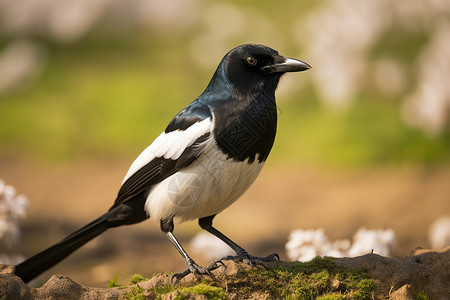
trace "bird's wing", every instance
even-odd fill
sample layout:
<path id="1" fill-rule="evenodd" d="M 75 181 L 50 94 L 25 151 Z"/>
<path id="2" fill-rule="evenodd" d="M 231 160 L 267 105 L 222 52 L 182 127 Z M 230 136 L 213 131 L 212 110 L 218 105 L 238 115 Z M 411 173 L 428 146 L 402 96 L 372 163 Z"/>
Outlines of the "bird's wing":
<path id="1" fill-rule="evenodd" d="M 169 124 L 165 131 L 155 139 L 153 143 L 143 151 L 133 163 L 127 173 L 124 179 L 113 207 L 122 203 L 137 195 L 189 165 L 199 157 L 203 152 L 212 134 L 213 125 L 211 112 L 207 106 L 199 105 L 194 102 L 178 114 Z"/>

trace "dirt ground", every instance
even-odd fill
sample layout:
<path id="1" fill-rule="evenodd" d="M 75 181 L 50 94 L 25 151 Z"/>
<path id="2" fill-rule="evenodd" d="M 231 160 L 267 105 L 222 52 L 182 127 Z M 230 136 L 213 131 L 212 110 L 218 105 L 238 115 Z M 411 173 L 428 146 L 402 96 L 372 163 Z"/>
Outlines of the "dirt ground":
<path id="1" fill-rule="evenodd" d="M 277 251 L 283 259 L 287 259 L 284 248 L 290 231 L 297 228 L 309 229 L 322 227 L 331 240 L 351 237 L 359 227 L 374 228 L 393 228 L 397 239 L 393 254 L 404 257 L 415 247 L 430 247 L 427 237 L 430 224 L 441 216 L 450 214 L 450 167 L 432 168 L 411 167 L 395 168 L 374 168 L 362 170 L 330 171 L 303 166 L 271 165 L 269 161 L 260 177 L 244 196 L 215 219 L 214 225 L 254 255 L 265 255 Z M 0 178 L 27 196 L 30 202 L 26 218 L 22 224 L 22 237 L 11 251 L 28 257 L 60 240 L 67 234 L 105 212 L 112 204 L 123 176 L 128 168 L 129 161 L 81 161 L 64 164 L 47 164 L 3 158 L 0 162 Z M 110 230 L 94 240 L 36 280 L 35 285 L 46 281 L 52 274 L 63 274 L 82 284 L 103 287 L 117 274 L 120 281 L 127 281 L 131 274 L 140 273 L 144 275 L 159 271 L 181 271 L 185 264 L 176 251 L 160 231 L 157 223 L 148 221 L 140 224 Z M 175 233 L 189 253 L 188 242 L 200 229 L 194 221 L 176 226 Z M 190 253 L 201 265 L 208 262 L 194 253 Z"/>

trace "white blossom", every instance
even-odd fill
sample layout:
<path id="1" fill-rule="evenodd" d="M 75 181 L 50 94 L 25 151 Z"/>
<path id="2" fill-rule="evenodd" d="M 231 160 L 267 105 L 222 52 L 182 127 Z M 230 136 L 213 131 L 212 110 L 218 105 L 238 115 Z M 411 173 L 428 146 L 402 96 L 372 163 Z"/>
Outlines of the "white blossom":
<path id="1" fill-rule="evenodd" d="M 205 259 L 212 260 L 221 258 L 230 255 L 235 255 L 232 249 L 222 241 L 213 235 L 205 232 L 201 232 L 192 238 L 190 245 L 193 251 L 198 253 L 202 255 Z"/>
<path id="2" fill-rule="evenodd" d="M 392 229 L 382 230 L 369 230 L 364 228 L 360 228 L 353 237 L 353 243 L 350 249 L 348 250 L 347 255 L 351 257 L 362 255 L 372 252 L 384 256 L 390 256 L 392 252 L 392 247 L 395 241 L 395 235 Z"/>
<path id="3" fill-rule="evenodd" d="M 21 259 L 22 257 L 16 254 L 11 256 L 6 253 L 1 253 L 5 251 L 5 248 L 10 248 L 13 243 L 17 240 L 20 235 L 19 220 L 24 217 L 28 201 L 26 197 L 22 195 L 17 195 L 16 190 L 14 187 L 5 184 L 4 181 L 0 180 L 0 251 L 0 263 L 7 264 L 15 263 Z"/>
<path id="4" fill-rule="evenodd" d="M 450 1 L 440 0 L 364 0 L 331 0 L 325 2 L 317 9 L 309 14 L 306 20 L 299 20 L 295 28 L 300 41 L 307 40 L 305 52 L 308 60 L 314 68 L 312 75 L 313 82 L 322 101 L 332 107 L 341 109 L 347 107 L 357 99 L 359 93 L 369 90 L 373 87 L 382 94 L 398 97 L 402 104 L 401 113 L 406 123 L 419 128 L 429 135 L 438 135 L 449 122 L 450 106 L 450 88 L 447 80 L 450 76 Z M 418 36 L 425 35 L 429 37 L 420 44 L 414 46 L 419 48 L 411 63 L 406 61 L 412 67 L 406 72 L 406 65 L 399 56 L 389 57 L 381 54 L 374 57 L 373 54 L 377 47 L 383 47 L 383 38 L 394 32 L 408 36 Z M 406 89 L 407 81 L 415 82 L 414 86 Z"/>
<path id="5" fill-rule="evenodd" d="M 431 246 L 434 249 L 441 249 L 450 246 L 450 216 L 442 216 L 431 224 L 428 235 Z"/>
<path id="6" fill-rule="evenodd" d="M 362 255 L 373 252 L 385 256 L 390 256 L 392 253 L 392 247 L 395 242 L 395 234 L 391 229 L 383 230 L 368 230 L 364 228 L 360 228 L 353 237 L 353 245 L 348 239 L 338 240 L 330 242 L 323 229 L 311 229 L 307 230 L 297 229 L 291 232 L 288 241 L 285 246 L 288 258 L 292 260 L 305 261 L 309 261 L 316 256 L 344 257 L 348 256 L 352 257 Z"/>
<path id="7" fill-rule="evenodd" d="M 430 42 L 422 52 L 417 62 L 418 78 L 418 85 L 406 100 L 403 106 L 403 117 L 407 123 L 423 129 L 431 135 L 437 135 L 448 121 L 448 116 L 450 112 L 450 86 L 448 83 L 450 75 L 450 22 L 440 23 L 437 29 L 433 33 Z"/>

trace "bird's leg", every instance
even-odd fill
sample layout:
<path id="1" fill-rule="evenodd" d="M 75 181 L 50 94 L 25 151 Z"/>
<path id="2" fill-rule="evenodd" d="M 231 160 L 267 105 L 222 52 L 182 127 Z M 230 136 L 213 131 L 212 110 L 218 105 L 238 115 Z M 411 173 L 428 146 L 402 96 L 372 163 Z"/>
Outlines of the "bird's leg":
<path id="1" fill-rule="evenodd" d="M 218 266 L 217 262 L 214 262 L 209 265 L 205 267 L 200 267 L 187 253 L 183 248 L 176 238 L 173 233 L 174 226 L 172 219 L 167 220 L 161 220 L 160 224 L 161 230 L 165 233 L 168 238 L 185 260 L 187 268 L 182 272 L 176 273 L 172 276 L 172 280 L 174 279 L 179 280 L 192 272 L 197 278 L 202 279 L 205 274 L 210 276 L 214 281 L 217 281 L 215 277 L 211 272 L 213 270 L 217 268 Z"/>
<path id="2" fill-rule="evenodd" d="M 237 260 L 245 262 L 251 266 L 255 264 L 266 266 L 265 263 L 274 263 L 278 264 L 279 260 L 279 255 L 275 253 L 269 255 L 265 257 L 258 257 L 250 255 L 245 249 L 238 245 L 226 236 L 212 226 L 212 221 L 215 215 L 199 219 L 199 224 L 201 228 L 216 236 L 224 242 L 229 246 L 236 252 L 237 256 L 228 256 L 221 259 L 222 260 Z"/>

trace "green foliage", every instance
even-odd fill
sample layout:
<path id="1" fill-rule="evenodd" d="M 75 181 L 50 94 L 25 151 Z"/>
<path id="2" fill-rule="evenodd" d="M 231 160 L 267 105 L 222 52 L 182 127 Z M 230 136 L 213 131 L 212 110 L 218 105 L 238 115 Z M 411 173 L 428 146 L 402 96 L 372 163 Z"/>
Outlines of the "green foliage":
<path id="1" fill-rule="evenodd" d="M 175 295 L 174 299 L 183 299 L 192 294 L 197 295 L 205 295 L 209 299 L 216 299 L 214 300 L 222 299 L 226 299 L 227 297 L 225 290 L 221 287 L 217 287 L 214 282 L 206 281 L 202 282 L 192 286 L 158 286 L 151 289 L 157 299 L 160 299 L 162 295 L 170 293 L 176 291 L 176 295 Z"/>
<path id="2" fill-rule="evenodd" d="M 187 294 L 193 294 L 204 295 L 209 299 L 217 300 L 226 298 L 226 293 L 224 289 L 220 287 L 213 286 L 209 284 L 205 283 L 199 283 L 197 285 L 180 289 L 180 293 L 182 294 L 186 293 Z"/>
<path id="3" fill-rule="evenodd" d="M 121 287 L 121 285 L 119 285 L 117 281 L 118 279 L 118 275 L 114 275 L 116 276 L 111 280 L 108 281 L 108 288 Z"/>
<path id="4" fill-rule="evenodd" d="M 426 293 L 425 291 L 421 290 L 417 291 L 413 290 L 412 293 L 415 299 L 420 300 L 426 300 L 430 299 Z"/>
<path id="5" fill-rule="evenodd" d="M 139 153 L 162 131 L 173 116 L 186 105 L 197 97 L 207 85 L 215 66 L 206 67 L 197 65 L 188 52 L 181 52 L 190 36 L 181 36 L 174 40 L 159 36 L 138 35 L 116 35 L 112 37 L 104 33 L 94 32 L 68 47 L 59 47 L 49 44 L 49 58 L 47 67 L 37 81 L 30 89 L 0 96 L 0 144 L 2 151 L 18 152 L 25 155 L 54 160 L 67 160 L 82 156 L 121 156 Z M 399 101 L 370 91 L 361 95 L 347 111 L 337 112 L 325 108 L 321 105 L 316 92 L 310 85 L 301 91 L 277 98 L 280 110 L 279 128 L 271 160 L 280 162 L 289 161 L 304 163 L 345 166 L 412 163 L 417 164 L 437 164 L 450 161 L 450 130 L 446 130 L 439 137 L 429 138 L 419 130 L 407 127 L 401 119 Z M 395 54 L 407 60 L 408 65 L 426 39 L 423 35 L 411 36 L 393 33 L 384 38 L 379 48 L 374 49 L 373 58 Z M 298 14 L 298 10 L 281 9 L 268 0 L 259 9 L 268 10 L 285 27 L 286 13 Z M 303 82 L 305 74 L 292 74 L 296 80 Z M 301 5 L 293 0 L 285 5 Z M 317 2 L 309 1 L 305 9 Z M 294 45 L 286 45 L 287 49 L 291 48 L 296 52 Z"/>
<path id="6" fill-rule="evenodd" d="M 450 131 L 443 132 L 440 138 L 430 138 L 417 129 L 407 127 L 402 120 L 399 113 L 400 105 L 397 101 L 381 101 L 373 96 L 363 95 L 348 110 L 339 112 L 325 109 L 320 104 L 313 92 L 309 91 L 291 98 L 279 104 L 279 127 L 271 159 L 281 162 L 287 158 L 291 161 L 329 166 L 362 166 L 400 164 L 426 164 L 431 165 L 444 162 L 450 162 Z"/>
<path id="7" fill-rule="evenodd" d="M 136 284 L 142 281 L 144 281 L 148 280 L 148 278 L 144 278 L 142 275 L 138 274 L 134 274 L 130 279 L 130 283 L 132 284 Z"/>
<path id="8" fill-rule="evenodd" d="M 338 293 L 332 293 L 334 294 L 330 294 L 317 297 L 316 300 L 336 300 L 345 299 L 345 298 L 342 294 Z"/>
<path id="9" fill-rule="evenodd" d="M 168 293 L 173 292 L 176 288 L 173 286 L 156 286 L 152 288 L 151 291 L 157 295 L 167 294 Z"/>
<path id="10" fill-rule="evenodd" d="M 129 292 L 125 294 L 126 299 L 133 300 L 143 300 L 145 299 L 143 294 L 144 290 L 144 289 L 138 286 L 135 286 L 131 287 Z"/>

